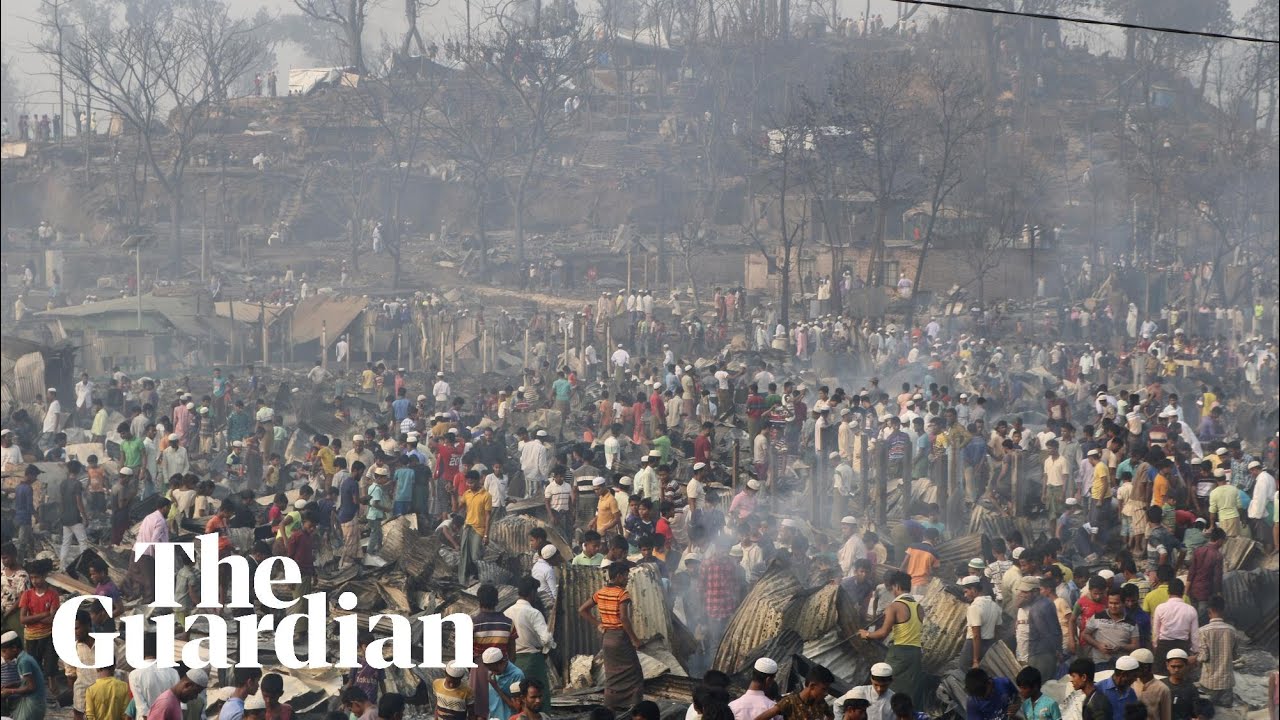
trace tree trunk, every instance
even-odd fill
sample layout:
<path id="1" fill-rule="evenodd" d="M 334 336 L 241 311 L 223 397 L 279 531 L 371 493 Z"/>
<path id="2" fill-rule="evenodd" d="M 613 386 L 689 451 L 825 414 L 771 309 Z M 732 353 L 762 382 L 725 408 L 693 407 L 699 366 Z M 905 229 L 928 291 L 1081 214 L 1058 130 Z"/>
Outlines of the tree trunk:
<path id="1" fill-rule="evenodd" d="M 362 35 L 365 21 L 362 4 L 364 0 L 348 0 L 347 20 L 344 26 L 348 48 L 350 63 L 357 73 L 363 74 L 365 70 Z"/>
<path id="2" fill-rule="evenodd" d="M 477 183 L 476 194 L 476 217 L 477 239 L 480 253 L 478 274 L 481 281 L 487 282 L 489 277 L 489 262 L 487 252 L 489 248 L 484 208 L 485 202 L 485 190 L 482 183 Z"/>
<path id="3" fill-rule="evenodd" d="M 525 246 L 524 212 L 526 197 L 526 179 L 522 177 L 513 203 L 514 221 L 514 231 L 517 254 L 517 261 L 522 267 L 526 261 Z"/>
<path id="4" fill-rule="evenodd" d="M 182 185 L 176 181 L 170 193 L 170 220 L 171 226 L 170 249 L 170 267 L 175 279 L 181 275 L 183 267 L 183 250 L 181 231 L 182 207 Z"/>

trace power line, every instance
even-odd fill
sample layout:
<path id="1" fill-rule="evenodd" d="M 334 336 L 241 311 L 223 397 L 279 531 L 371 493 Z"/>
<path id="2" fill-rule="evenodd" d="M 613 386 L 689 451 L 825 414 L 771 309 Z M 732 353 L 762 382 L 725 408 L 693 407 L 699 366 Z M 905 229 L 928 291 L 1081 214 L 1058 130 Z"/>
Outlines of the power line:
<path id="1" fill-rule="evenodd" d="M 1177 28 L 1145 25 L 1116 21 L 1064 16 L 1055 14 L 970 6 L 957 3 L 945 2 L 941 0 L 891 0 L 899 3 L 1011 16 L 1060 21 L 1079 24 L 1093 25 L 1167 33 L 1266 44 L 1280 44 L 1280 40 L 1251 36 L 1247 36 L 1201 31 L 1196 31 Z"/>

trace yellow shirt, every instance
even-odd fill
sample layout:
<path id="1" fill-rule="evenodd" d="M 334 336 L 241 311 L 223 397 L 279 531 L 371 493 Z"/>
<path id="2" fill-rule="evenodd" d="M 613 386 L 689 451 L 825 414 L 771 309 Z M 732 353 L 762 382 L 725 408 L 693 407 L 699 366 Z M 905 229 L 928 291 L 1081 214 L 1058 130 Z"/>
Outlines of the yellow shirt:
<path id="1" fill-rule="evenodd" d="M 317 456 L 320 461 L 323 471 L 327 475 L 333 475 L 336 471 L 334 464 L 335 456 L 333 450 L 326 446 L 320 448 L 317 453 Z"/>
<path id="2" fill-rule="evenodd" d="M 127 683 L 113 677 L 99 677 L 85 692 L 85 720 L 114 720 L 122 717 L 130 699 L 129 688 Z M 91 672 L 85 669 L 80 672 Z"/>
<path id="3" fill-rule="evenodd" d="M 1149 591 L 1143 601 L 1143 609 L 1149 614 L 1154 614 L 1157 607 L 1170 598 L 1168 583 L 1162 583 L 1157 587 Z M 1184 595 L 1184 602 L 1191 603 L 1189 596 Z"/>
<path id="4" fill-rule="evenodd" d="M 373 370 L 367 369 L 362 372 L 362 389 L 366 391 L 370 391 L 374 389 L 376 381 L 376 376 Z"/>
<path id="5" fill-rule="evenodd" d="M 620 511 L 616 500 L 612 493 L 610 492 L 598 497 L 596 516 L 596 528 L 597 532 L 603 532 L 606 528 L 610 528 L 618 519 L 620 515 Z"/>
<path id="6" fill-rule="evenodd" d="M 1161 472 L 1155 476 L 1152 488 L 1151 505 L 1159 507 L 1163 507 L 1169 488 L 1169 481 Z"/>
<path id="7" fill-rule="evenodd" d="M 476 532 L 483 535 L 487 532 L 487 527 L 492 508 L 492 498 L 488 492 L 482 489 L 478 491 L 467 490 L 462 497 L 462 502 L 466 510 L 465 515 L 465 524 L 470 527 Z"/>
<path id="8" fill-rule="evenodd" d="M 1091 491 L 1091 497 L 1096 501 L 1104 500 L 1110 496 L 1109 479 L 1110 479 L 1108 467 L 1105 463 L 1099 462 L 1094 466 L 1093 473 L 1093 481 Z"/>

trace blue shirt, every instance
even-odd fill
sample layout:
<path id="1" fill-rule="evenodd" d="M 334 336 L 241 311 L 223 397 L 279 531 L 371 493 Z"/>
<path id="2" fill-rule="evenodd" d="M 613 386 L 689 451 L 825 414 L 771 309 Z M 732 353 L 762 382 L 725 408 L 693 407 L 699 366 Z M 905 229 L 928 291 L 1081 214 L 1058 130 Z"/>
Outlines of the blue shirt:
<path id="1" fill-rule="evenodd" d="M 32 484 L 24 482 L 20 482 L 15 490 L 15 494 L 14 519 L 15 523 L 21 526 L 30 526 L 34 515 L 34 508 Z"/>
<path id="2" fill-rule="evenodd" d="M 31 677 L 33 684 L 33 691 L 22 698 L 33 704 L 42 708 L 46 701 L 46 680 L 41 669 L 40 662 L 25 651 L 21 651 L 16 658 L 17 671 L 20 678 Z"/>
<path id="3" fill-rule="evenodd" d="M 347 523 L 354 519 L 358 511 L 359 504 L 358 499 L 359 485 L 353 476 L 349 475 L 340 483 L 340 501 L 337 518 L 340 523 Z"/>
<path id="4" fill-rule="evenodd" d="M 512 662 L 508 661 L 506 670 L 501 673 L 490 673 L 490 678 L 495 680 L 498 687 L 509 694 L 509 689 L 512 684 L 524 680 L 524 673 Z M 498 718 L 498 720 L 509 720 L 515 712 L 507 706 L 494 688 L 489 686 L 489 718 Z"/>
<path id="5" fill-rule="evenodd" d="M 1026 720 L 1061 720 L 1061 712 L 1058 704 L 1052 697 L 1042 694 L 1034 701 L 1029 699 L 1022 701 L 1022 714 Z"/>
<path id="6" fill-rule="evenodd" d="M 572 385 L 566 378 L 559 378 L 553 383 L 552 388 L 557 402 L 567 402 L 570 398 L 572 390 Z"/>
<path id="7" fill-rule="evenodd" d="M 401 467 L 396 470 L 394 474 L 395 485 L 394 502 L 399 503 L 407 503 L 412 501 L 413 497 L 413 483 L 415 476 L 414 471 L 408 467 Z"/>
<path id="8" fill-rule="evenodd" d="M 1130 704 L 1135 704 L 1139 701 L 1132 687 L 1128 687 L 1122 693 L 1116 686 L 1112 677 L 1096 684 L 1096 691 L 1104 694 L 1111 704 L 1113 720 L 1124 720 L 1125 714 L 1125 707 Z"/>
<path id="9" fill-rule="evenodd" d="M 1018 690 L 1009 679 L 1002 677 L 991 678 L 991 692 L 985 697 L 968 696 L 966 702 L 966 720 L 1001 720 L 1008 716 L 1008 709 L 1011 702 L 1018 698 Z"/>
<path id="10" fill-rule="evenodd" d="M 1055 654 L 1060 651 L 1062 642 L 1062 632 L 1054 602 L 1040 595 L 1028 608 L 1031 634 L 1029 651 L 1030 655 L 1045 654 Z"/>
<path id="11" fill-rule="evenodd" d="M 403 397 L 393 401 L 392 406 L 396 422 L 404 420 L 408 416 L 408 412 L 411 404 L 407 397 Z"/>
<path id="12" fill-rule="evenodd" d="M 1126 619 L 1138 627 L 1140 639 L 1140 647 L 1148 647 L 1150 643 L 1151 631 L 1151 615 L 1139 606 L 1129 610 Z"/>

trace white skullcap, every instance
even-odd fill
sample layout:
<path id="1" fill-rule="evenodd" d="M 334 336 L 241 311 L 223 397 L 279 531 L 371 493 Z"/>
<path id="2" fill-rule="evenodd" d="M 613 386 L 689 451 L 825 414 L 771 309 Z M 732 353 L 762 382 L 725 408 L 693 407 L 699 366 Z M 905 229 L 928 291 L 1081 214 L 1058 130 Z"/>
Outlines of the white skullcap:
<path id="1" fill-rule="evenodd" d="M 782 520 L 781 526 L 786 527 L 798 529 L 802 528 L 800 522 L 790 518 Z"/>
<path id="2" fill-rule="evenodd" d="M 856 518 L 852 516 L 845 516 L 840 520 L 841 524 L 846 525 L 858 525 L 858 522 Z"/>
<path id="3" fill-rule="evenodd" d="M 754 491 L 758 491 L 760 488 L 760 484 L 758 480 L 754 479 L 750 479 L 746 484 L 747 488 Z"/>
<path id="4" fill-rule="evenodd" d="M 521 692 L 521 686 L 523 681 L 516 681 L 509 686 L 509 693 L 512 695 L 519 695 Z"/>
<path id="5" fill-rule="evenodd" d="M 127 466 L 119 468 L 119 475 L 129 476 L 133 474 L 133 469 Z"/>
<path id="6" fill-rule="evenodd" d="M 296 509 L 302 509 L 306 507 L 307 503 L 304 499 L 298 499 L 293 506 Z"/>
<path id="7" fill-rule="evenodd" d="M 546 544 L 540 550 L 540 556 L 544 559 L 548 560 L 556 556 L 558 552 L 557 548 L 551 544 Z"/>
<path id="8" fill-rule="evenodd" d="M 958 585 L 962 587 L 974 586 L 980 584 L 981 581 L 979 577 L 975 575 L 968 575 L 958 581 Z"/>
<path id="9" fill-rule="evenodd" d="M 762 657 L 755 661 L 753 666 L 755 671 L 768 675 L 776 674 L 779 670 L 778 663 L 773 659 L 766 657 Z"/>
<path id="10" fill-rule="evenodd" d="M 0 637 L 0 645 L 9 644 L 18 640 L 19 639 L 18 634 L 14 631 L 6 631 Z"/>
<path id="11" fill-rule="evenodd" d="M 174 433 L 168 436 L 168 440 L 173 441 L 178 441 L 180 440 L 180 436 L 178 434 Z"/>
<path id="12" fill-rule="evenodd" d="M 1214 454 L 1220 456 L 1226 455 L 1228 453 L 1228 449 L 1224 446 L 1225 447 L 1220 447 L 1216 450 Z"/>
<path id="13" fill-rule="evenodd" d="M 454 661 L 448 661 L 445 666 L 445 673 L 449 676 L 455 678 L 464 678 L 467 674 L 467 670 L 463 668 L 457 667 Z"/>
<path id="14" fill-rule="evenodd" d="M 374 470 L 374 474 L 381 476 L 385 476 L 389 475 L 389 469 L 384 466 L 377 466 Z"/>
<path id="15" fill-rule="evenodd" d="M 840 458 L 840 454 L 837 452 L 831 452 L 829 455 L 829 459 L 835 460 Z"/>
<path id="16" fill-rule="evenodd" d="M 1011 557 L 1014 559 L 1020 559 L 1024 552 L 1025 552 L 1025 548 L 1021 547 L 1017 547 L 1012 550 Z"/>
<path id="17" fill-rule="evenodd" d="M 1176 659 L 1188 660 L 1189 658 L 1188 653 L 1184 650 L 1177 648 L 1175 648 L 1168 651 L 1166 655 L 1166 661 Z"/>
<path id="18" fill-rule="evenodd" d="M 887 663 L 880 662 L 873 665 L 870 672 L 871 676 L 877 678 L 889 678 L 893 677 L 893 668 Z"/>
<path id="19" fill-rule="evenodd" d="M 967 566 L 972 569 L 985 569 L 987 566 L 985 562 L 980 558 L 973 558 L 969 560 L 969 561 Z"/>
<path id="20" fill-rule="evenodd" d="M 1104 569 L 1097 572 L 1097 576 L 1106 580 L 1110 581 L 1115 577 L 1115 573 L 1111 570 L 1107 569 Z"/>
<path id="21" fill-rule="evenodd" d="M 190 669 L 185 676 L 191 682 L 202 688 L 206 688 L 209 683 L 209 678 L 207 673 L 204 669 Z"/>
<path id="22" fill-rule="evenodd" d="M 547 437 L 547 434 L 546 430 L 539 429 L 536 433 L 536 437 Z"/>
<path id="23" fill-rule="evenodd" d="M 185 405 L 187 410 L 191 410 L 195 409 L 195 405 L 193 402 L 189 402 Z"/>
<path id="24" fill-rule="evenodd" d="M 1131 656 L 1122 656 L 1116 660 L 1115 667 L 1116 671 L 1132 671 L 1137 669 L 1139 665 L 1138 661 Z"/>
<path id="25" fill-rule="evenodd" d="M 417 396 L 416 401 L 424 401 L 428 399 L 426 395 L 421 394 Z"/>
<path id="26" fill-rule="evenodd" d="M 1079 503 L 1078 499 L 1074 497 L 1069 497 L 1064 500 L 1065 505 L 1070 506 L 1077 506 Z"/>
<path id="27" fill-rule="evenodd" d="M 352 435 L 352 442 L 364 442 L 364 436 L 360 434 Z"/>
<path id="28" fill-rule="evenodd" d="M 1154 655 L 1149 649 L 1139 648 L 1130 653 L 1129 657 L 1131 658 L 1140 664 L 1147 665 L 1152 665 L 1155 661 Z"/>
<path id="29" fill-rule="evenodd" d="M 501 661 L 505 658 L 503 652 L 500 648 L 494 647 L 490 647 L 484 651 L 481 658 L 483 663 L 488 664 L 496 663 Z"/>
<path id="30" fill-rule="evenodd" d="M 602 487 L 606 485 L 606 480 L 602 477 L 594 477 L 591 482 L 593 487 Z"/>
<path id="31" fill-rule="evenodd" d="M 697 471 L 706 468 L 706 463 L 701 462 L 697 462 L 692 467 L 693 471 Z"/>
<path id="32" fill-rule="evenodd" d="M 1247 469 L 1254 469 L 1263 467 L 1261 462 L 1256 460 L 1252 460 L 1247 464 Z"/>

